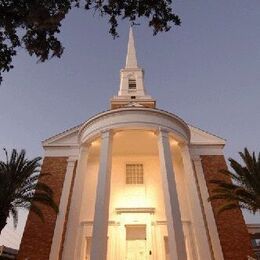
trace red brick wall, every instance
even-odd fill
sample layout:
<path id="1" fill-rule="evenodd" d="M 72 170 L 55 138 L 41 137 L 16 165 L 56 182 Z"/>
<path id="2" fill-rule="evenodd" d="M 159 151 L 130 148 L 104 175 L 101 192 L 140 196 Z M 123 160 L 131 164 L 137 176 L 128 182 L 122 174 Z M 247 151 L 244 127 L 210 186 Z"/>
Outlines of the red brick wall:
<path id="1" fill-rule="evenodd" d="M 45 260 L 49 259 L 49 255 L 51 247 L 52 239 L 56 221 L 56 213 L 52 209 L 42 206 L 42 210 L 44 215 L 45 221 L 46 222 L 42 223 L 38 216 L 31 212 L 29 213 L 23 236 L 18 255 L 18 260 Z M 67 157 L 45 157 L 42 166 L 41 173 L 47 173 L 51 176 L 47 176 L 42 179 L 46 183 L 53 189 L 54 193 L 54 197 L 57 204 L 59 204 L 66 170 L 67 164 Z"/>
<path id="2" fill-rule="evenodd" d="M 250 239 L 244 219 L 242 213 L 240 209 L 236 209 L 224 212 L 219 215 L 216 214 L 216 210 L 222 202 L 220 200 L 211 202 L 216 222 L 224 257 L 225 260 L 246 260 L 248 255 L 253 255 Z M 222 169 L 226 169 L 227 167 L 224 156 L 220 155 L 209 155 L 205 156 L 201 156 L 203 170 L 209 193 L 211 196 L 214 185 L 208 182 L 213 179 L 226 179 L 226 181 L 231 181 L 229 177 L 218 173 Z"/>

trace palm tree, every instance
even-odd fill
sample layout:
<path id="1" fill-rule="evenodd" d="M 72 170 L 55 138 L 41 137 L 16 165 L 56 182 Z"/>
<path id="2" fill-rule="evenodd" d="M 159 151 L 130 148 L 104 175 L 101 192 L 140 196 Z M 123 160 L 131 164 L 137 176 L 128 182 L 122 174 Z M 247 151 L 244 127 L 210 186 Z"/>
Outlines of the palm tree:
<path id="1" fill-rule="evenodd" d="M 4 148 L 6 161 L 0 161 L 0 235 L 7 222 L 7 218 L 11 215 L 13 219 L 14 226 L 16 227 L 18 222 L 18 209 L 29 209 L 39 216 L 42 221 L 44 221 L 44 216 L 39 205 L 41 204 L 49 206 L 58 214 L 58 208 L 53 199 L 53 192 L 49 186 L 40 181 L 46 174 L 40 174 L 39 170 L 41 157 L 37 157 L 31 160 L 25 158 L 26 153 L 24 149 L 19 153 L 13 148 L 10 159 L 7 152 Z"/>
<path id="2" fill-rule="evenodd" d="M 254 214 L 260 210 L 260 153 L 258 154 L 258 158 L 256 158 L 255 153 L 250 154 L 246 147 L 243 152 L 239 152 L 239 154 L 242 159 L 244 165 L 242 165 L 235 160 L 231 158 L 229 159 L 230 165 L 234 172 L 227 170 L 220 171 L 224 178 L 217 180 L 213 180 L 210 182 L 216 185 L 213 190 L 213 194 L 209 197 L 209 201 L 217 200 L 221 199 L 223 201 L 222 205 L 218 208 L 218 213 L 228 210 L 237 208 L 246 209 Z M 227 181 L 226 176 L 230 176 Z M 232 182 L 229 181 L 231 177 Z"/>

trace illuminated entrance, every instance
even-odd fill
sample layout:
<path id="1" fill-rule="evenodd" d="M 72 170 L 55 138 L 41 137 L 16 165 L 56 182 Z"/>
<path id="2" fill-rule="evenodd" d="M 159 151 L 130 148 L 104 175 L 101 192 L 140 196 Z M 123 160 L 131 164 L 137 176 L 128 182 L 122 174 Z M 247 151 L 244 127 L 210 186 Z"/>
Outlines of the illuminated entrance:
<path id="1" fill-rule="evenodd" d="M 147 259 L 146 238 L 146 226 L 144 225 L 127 225 L 126 228 L 126 259 L 129 260 L 143 260 Z"/>
<path id="2" fill-rule="evenodd" d="M 119 234 L 120 240 L 122 244 L 121 253 L 117 252 L 121 255 L 121 259 L 134 260 L 138 260 L 155 259 L 155 246 L 153 243 L 153 235 L 152 237 L 153 230 L 152 225 L 154 214 L 154 208 L 129 208 L 127 209 L 121 208 L 116 209 L 118 216 L 118 223 L 120 223 Z"/>

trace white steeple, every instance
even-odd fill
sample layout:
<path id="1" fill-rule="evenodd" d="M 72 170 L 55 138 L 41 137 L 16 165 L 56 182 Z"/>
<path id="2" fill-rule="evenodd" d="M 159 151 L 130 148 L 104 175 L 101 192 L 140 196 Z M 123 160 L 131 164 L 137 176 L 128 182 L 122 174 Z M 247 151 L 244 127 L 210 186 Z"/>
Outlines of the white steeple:
<path id="1" fill-rule="evenodd" d="M 146 94 L 144 84 L 144 72 L 142 68 L 138 67 L 133 30 L 130 26 L 129 35 L 128 46 L 126 60 L 125 68 L 120 70 L 120 86 L 119 90 L 118 95 L 113 97 L 111 101 L 111 108 L 117 108 L 127 106 L 139 106 L 155 108 L 155 101 L 151 97 Z"/>
<path id="2" fill-rule="evenodd" d="M 134 39 L 133 31 L 132 27 L 130 27 L 129 34 L 128 48 L 127 53 L 126 60 L 126 64 L 125 68 L 138 68 L 136 54 Z"/>

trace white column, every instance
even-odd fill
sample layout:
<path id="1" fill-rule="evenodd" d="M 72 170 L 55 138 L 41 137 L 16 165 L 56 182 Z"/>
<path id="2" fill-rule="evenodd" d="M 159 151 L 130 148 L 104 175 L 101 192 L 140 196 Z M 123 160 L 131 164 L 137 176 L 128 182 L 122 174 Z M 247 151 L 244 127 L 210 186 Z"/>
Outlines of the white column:
<path id="1" fill-rule="evenodd" d="M 187 196 L 189 204 L 190 211 L 192 219 L 192 228 L 196 245 L 198 259 L 202 260 L 207 259 L 209 260 L 212 259 L 212 255 L 210 251 L 210 246 L 207 235 L 206 228 L 204 221 L 203 210 L 200 199 L 200 195 L 197 186 L 197 182 L 191 160 L 188 145 L 184 144 L 180 146 L 183 163 L 185 180 L 186 188 L 187 193 L 188 191 L 188 196 Z"/>
<path id="2" fill-rule="evenodd" d="M 168 238 L 169 244 L 170 260 L 183 260 L 187 259 L 183 230 L 180 211 L 177 192 L 176 188 L 175 175 L 173 168 L 172 160 L 172 156 L 169 141 L 169 137 L 168 132 L 160 128 L 158 138 L 159 154 L 161 173 L 163 186 L 165 205 L 166 214 L 167 218 Z"/>
<path id="3" fill-rule="evenodd" d="M 212 248 L 214 255 L 213 259 L 218 260 L 222 260 L 224 259 L 222 251 L 222 249 L 218 235 L 218 232 L 213 212 L 211 205 L 211 203 L 207 201 L 209 194 L 207 189 L 207 185 L 205 180 L 202 166 L 200 156 L 192 156 L 192 159 L 194 163 L 194 166 L 200 189 L 203 205 L 204 210 L 210 239 L 211 241 Z"/>
<path id="4" fill-rule="evenodd" d="M 112 143 L 112 134 L 110 131 L 102 132 L 101 139 L 101 146 L 99 167 L 98 180 L 96 192 L 96 198 L 94 219 L 93 228 L 92 240 L 91 255 L 90 260 L 105 260 L 107 253 L 107 240 L 108 224 L 109 210 L 110 188 L 111 175 Z"/>
<path id="5" fill-rule="evenodd" d="M 78 234 L 80 229 L 80 213 L 82 196 L 84 185 L 84 181 L 86 176 L 86 172 L 89 149 L 88 147 L 82 146 L 80 149 L 79 159 L 74 182 L 74 186 L 72 192 L 71 202 L 70 205 L 66 232 L 62 256 L 62 260 L 70 260 L 75 259 L 76 250 L 76 246 Z"/>
<path id="6" fill-rule="evenodd" d="M 73 157 L 69 157 L 67 160 L 67 166 L 61 197 L 59 207 L 59 213 L 57 216 L 55 228 L 52 243 L 51 250 L 49 258 L 51 260 L 55 260 L 59 258 L 60 247 L 61 245 L 62 240 L 62 236 L 64 228 L 65 218 L 67 210 L 67 206 L 68 204 L 70 191 L 72 183 L 73 173 L 75 165 L 77 158 Z"/>

